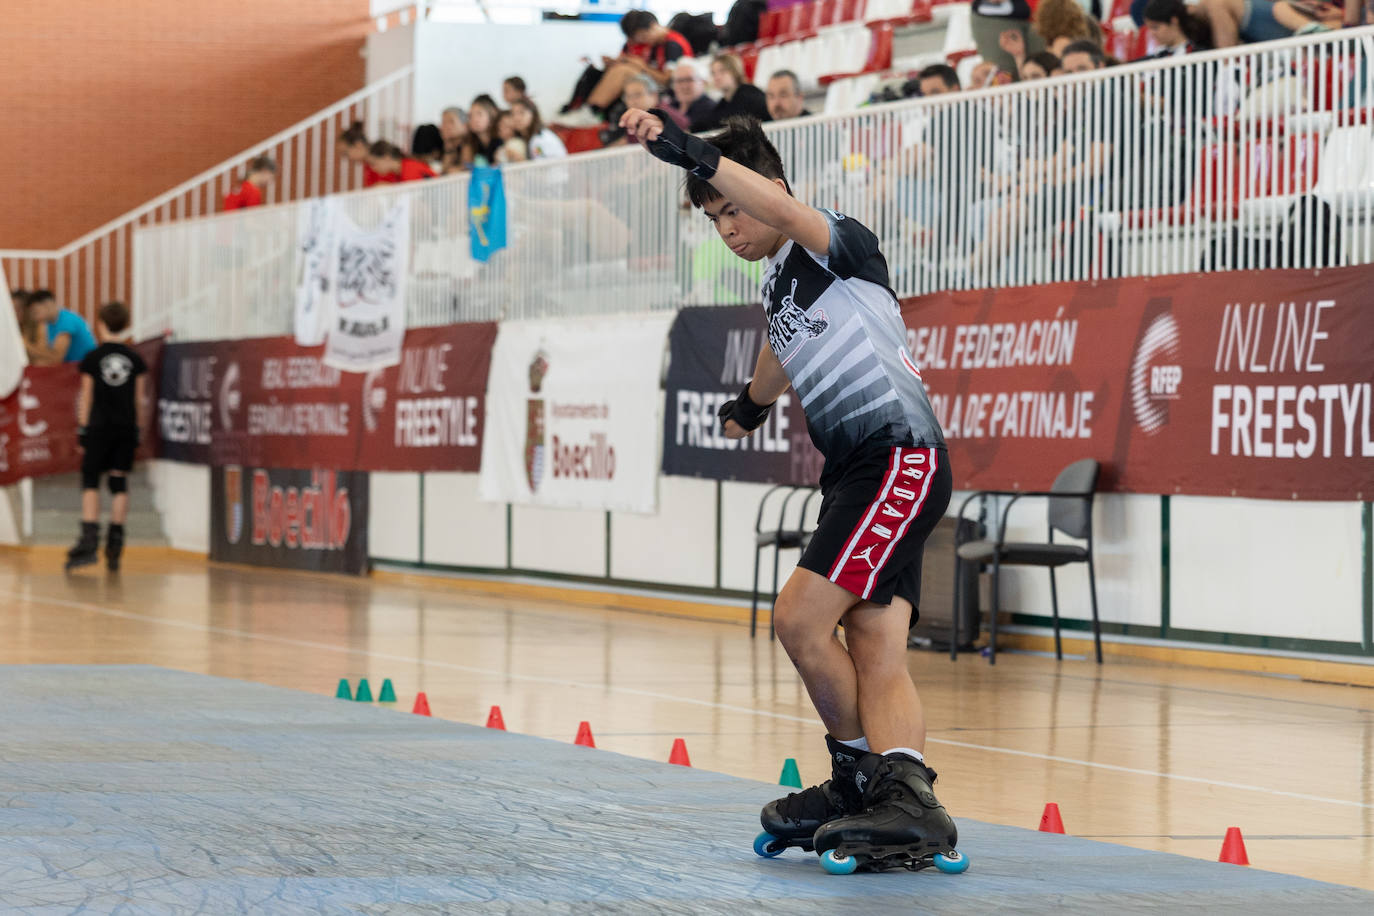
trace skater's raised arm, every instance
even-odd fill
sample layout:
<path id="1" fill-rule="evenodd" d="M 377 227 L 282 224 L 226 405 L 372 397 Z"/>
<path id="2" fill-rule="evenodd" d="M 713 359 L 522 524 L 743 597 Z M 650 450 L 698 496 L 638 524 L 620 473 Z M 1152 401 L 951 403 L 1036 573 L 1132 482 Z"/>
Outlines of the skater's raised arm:
<path id="1" fill-rule="evenodd" d="M 827 252 L 830 244 L 830 224 L 821 212 L 800 202 L 789 193 L 783 180 L 767 178 L 725 157 L 706 140 L 688 134 L 657 109 L 649 112 L 631 108 L 619 121 L 630 137 L 643 143 L 648 151 L 657 158 L 685 169 L 696 177 L 706 180 L 727 201 L 810 251 Z"/>

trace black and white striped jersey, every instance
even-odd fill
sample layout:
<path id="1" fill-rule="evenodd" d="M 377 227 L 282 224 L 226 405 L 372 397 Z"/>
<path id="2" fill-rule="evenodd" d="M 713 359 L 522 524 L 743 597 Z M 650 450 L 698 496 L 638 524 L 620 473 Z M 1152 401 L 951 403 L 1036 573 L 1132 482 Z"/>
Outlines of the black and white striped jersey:
<path id="1" fill-rule="evenodd" d="M 888 267 L 873 233 L 865 226 L 831 210 L 821 210 L 830 224 L 830 245 L 828 253 L 811 252 L 790 240 L 767 262 L 761 295 L 768 321 L 768 339 L 803 407 L 811 439 L 826 460 L 821 482 L 825 482 L 857 447 L 909 446 L 945 448 L 942 432 L 906 344 L 906 333 L 895 294 L 890 290 Z"/>

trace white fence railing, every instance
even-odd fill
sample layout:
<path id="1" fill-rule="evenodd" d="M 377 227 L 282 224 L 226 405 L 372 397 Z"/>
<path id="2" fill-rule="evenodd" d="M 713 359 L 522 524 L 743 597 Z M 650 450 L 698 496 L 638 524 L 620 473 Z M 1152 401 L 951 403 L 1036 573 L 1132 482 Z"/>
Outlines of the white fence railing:
<path id="1" fill-rule="evenodd" d="M 237 186 L 248 160 L 260 155 L 271 155 L 278 163 L 277 181 L 267 194 L 268 202 L 289 202 L 362 187 L 361 167 L 345 163 L 336 152 L 336 138 L 352 121 L 364 122 L 370 138 L 384 138 L 409 146 L 412 114 L 413 82 L 411 68 L 405 68 L 322 110 L 55 251 L 0 251 L 0 263 L 11 283 L 20 288 L 52 288 L 61 303 L 91 320 L 99 304 L 112 299 L 132 300 L 132 240 L 135 229 L 187 220 L 216 212 L 226 194 Z"/>
<path id="2" fill-rule="evenodd" d="M 1339 265 L 1374 262 L 1374 125 L 1374 27 L 1128 66 L 974 93 L 897 103 L 769 126 L 799 199 L 844 211 L 878 233 L 898 294 L 1195 271 Z M 394 194 L 414 194 L 410 323 L 417 325 L 490 318 L 623 311 L 756 301 L 759 268 L 736 260 L 683 200 L 680 173 L 631 148 L 507 168 L 509 247 L 482 266 L 467 257 L 466 178 L 454 177 L 341 198 L 361 226 L 377 220 Z M 137 235 L 138 312 L 143 333 L 169 331 L 184 339 L 287 333 L 296 280 L 295 208 L 277 207 L 143 229 Z"/>

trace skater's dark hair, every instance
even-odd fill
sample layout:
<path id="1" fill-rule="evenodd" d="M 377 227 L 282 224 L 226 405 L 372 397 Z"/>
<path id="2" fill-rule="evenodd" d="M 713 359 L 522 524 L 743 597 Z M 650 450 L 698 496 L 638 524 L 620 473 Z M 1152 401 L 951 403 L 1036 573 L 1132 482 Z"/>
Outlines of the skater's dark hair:
<path id="1" fill-rule="evenodd" d="M 124 303 L 117 301 L 111 301 L 101 306 L 98 312 L 99 320 L 111 334 L 119 334 L 129 327 L 130 319 L 130 313 L 128 308 Z"/>
<path id="2" fill-rule="evenodd" d="M 654 13 L 642 9 L 628 11 L 621 19 L 619 24 L 623 34 L 628 38 L 632 40 L 637 33 L 658 24 L 658 19 Z"/>
<path id="3" fill-rule="evenodd" d="M 769 179 L 782 179 L 788 193 L 792 194 L 779 153 L 763 131 L 759 120 L 747 116 L 734 116 L 726 119 L 722 131 L 706 138 L 723 156 Z M 692 204 L 698 208 L 723 196 L 706 180 L 689 175 L 686 184 L 687 194 Z"/>

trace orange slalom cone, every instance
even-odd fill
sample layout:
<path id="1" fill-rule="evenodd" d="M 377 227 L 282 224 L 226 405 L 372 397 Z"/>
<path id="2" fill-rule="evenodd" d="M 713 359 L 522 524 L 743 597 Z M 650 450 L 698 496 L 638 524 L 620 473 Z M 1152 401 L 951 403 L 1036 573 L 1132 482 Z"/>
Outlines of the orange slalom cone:
<path id="1" fill-rule="evenodd" d="M 688 767 L 692 766 L 691 765 L 684 739 L 676 738 L 672 746 L 668 762 L 672 764 Z"/>
<path id="2" fill-rule="evenodd" d="M 499 706 L 495 705 L 491 707 L 488 719 L 486 723 L 487 728 L 506 730 L 506 728 L 501 711 Z"/>
<path id="3" fill-rule="evenodd" d="M 1223 863 L 1246 866 L 1250 865 L 1240 829 L 1236 827 L 1228 827 L 1218 861 Z"/>
<path id="4" fill-rule="evenodd" d="M 1065 830 L 1058 804 L 1052 802 L 1046 804 L 1038 829 L 1042 832 L 1065 834 Z"/>
<path id="5" fill-rule="evenodd" d="M 590 726 L 589 721 L 580 722 L 574 743 L 576 745 L 595 748 L 595 745 Z"/>
<path id="6" fill-rule="evenodd" d="M 414 714 L 426 716 L 430 716 L 431 713 L 426 694 L 423 692 L 418 692 L 412 712 Z"/>

